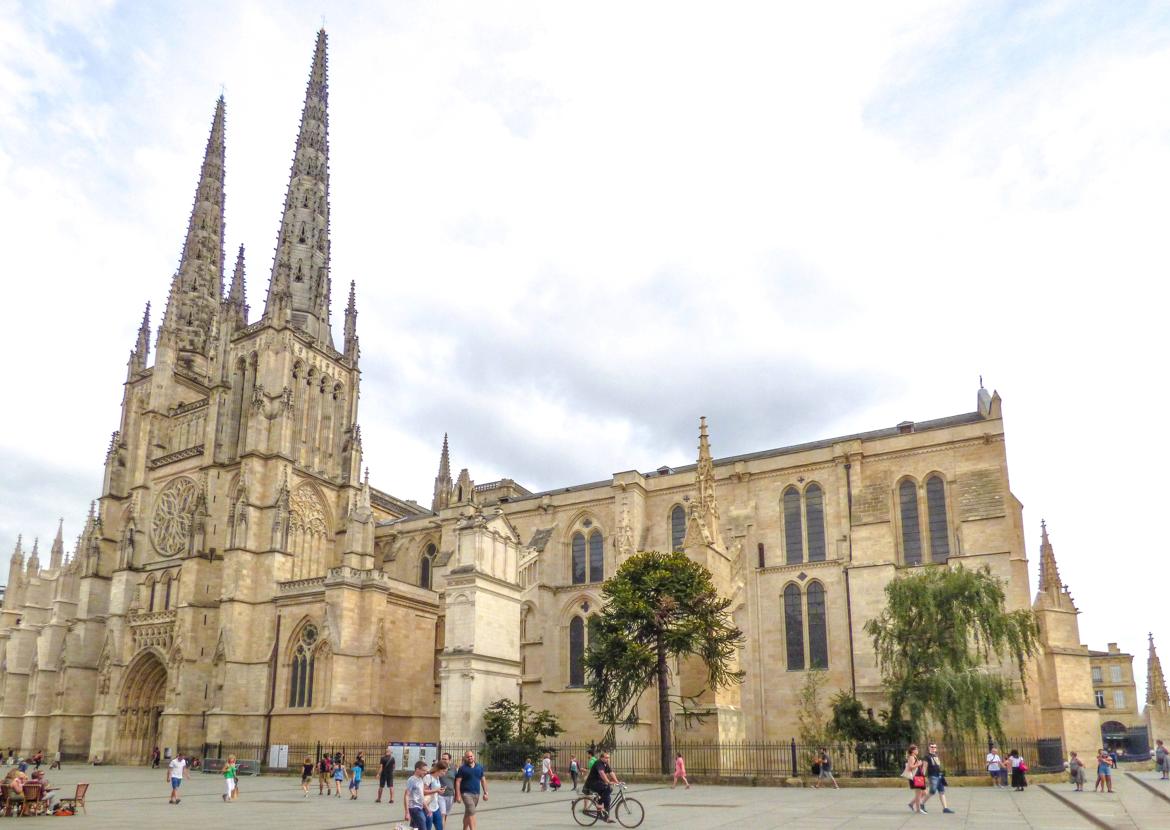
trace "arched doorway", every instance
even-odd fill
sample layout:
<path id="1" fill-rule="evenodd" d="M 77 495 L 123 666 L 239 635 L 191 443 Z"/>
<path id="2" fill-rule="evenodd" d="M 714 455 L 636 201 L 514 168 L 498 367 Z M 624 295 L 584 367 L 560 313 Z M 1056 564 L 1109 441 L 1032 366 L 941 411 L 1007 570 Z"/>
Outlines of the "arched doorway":
<path id="1" fill-rule="evenodd" d="M 147 651 L 137 656 L 128 667 L 119 700 L 118 735 L 118 758 L 121 763 L 143 764 L 147 762 L 154 747 L 159 745 L 159 726 L 165 702 L 167 683 L 167 671 L 161 659 L 153 652 Z"/>

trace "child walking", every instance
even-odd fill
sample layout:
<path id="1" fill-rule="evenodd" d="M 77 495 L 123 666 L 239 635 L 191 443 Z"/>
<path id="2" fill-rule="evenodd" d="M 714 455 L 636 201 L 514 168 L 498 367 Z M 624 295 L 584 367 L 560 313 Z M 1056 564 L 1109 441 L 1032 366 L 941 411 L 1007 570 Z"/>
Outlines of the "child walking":
<path id="1" fill-rule="evenodd" d="M 531 758 L 527 758 L 522 769 L 522 792 L 531 792 L 531 781 L 534 774 L 534 769 Z"/>
<path id="2" fill-rule="evenodd" d="M 671 788 L 675 788 L 680 779 L 683 781 L 686 789 L 690 789 L 690 785 L 686 775 L 685 761 L 683 756 L 680 752 L 676 756 L 673 780 Z"/>
<path id="3" fill-rule="evenodd" d="M 313 776 L 314 768 L 314 764 L 311 756 L 306 756 L 303 763 L 302 770 L 301 786 L 303 793 L 303 797 L 307 798 L 309 794 L 309 786 Z"/>
<path id="4" fill-rule="evenodd" d="M 346 781 L 348 776 L 344 763 L 335 760 L 333 767 L 332 776 L 335 786 L 335 796 L 341 798 L 342 783 Z"/>

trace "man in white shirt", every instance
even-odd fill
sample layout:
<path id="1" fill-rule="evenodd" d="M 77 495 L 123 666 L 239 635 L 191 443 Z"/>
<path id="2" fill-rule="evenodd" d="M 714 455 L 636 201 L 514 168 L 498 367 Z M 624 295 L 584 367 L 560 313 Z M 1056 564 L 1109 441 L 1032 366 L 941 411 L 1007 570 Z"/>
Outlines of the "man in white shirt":
<path id="1" fill-rule="evenodd" d="M 168 775 L 172 789 L 169 804 L 176 804 L 180 803 L 179 792 L 183 779 L 188 777 L 187 762 L 184 755 L 180 752 L 171 760 L 168 766 Z"/>
<path id="2" fill-rule="evenodd" d="M 1003 760 L 998 751 L 998 747 L 992 746 L 986 757 L 986 765 L 994 787 L 998 788 L 1006 785 L 1002 780 L 1004 771 Z"/>
<path id="3" fill-rule="evenodd" d="M 546 791 L 550 781 L 550 776 L 552 765 L 551 758 L 549 753 L 545 753 L 541 762 L 541 791 Z"/>

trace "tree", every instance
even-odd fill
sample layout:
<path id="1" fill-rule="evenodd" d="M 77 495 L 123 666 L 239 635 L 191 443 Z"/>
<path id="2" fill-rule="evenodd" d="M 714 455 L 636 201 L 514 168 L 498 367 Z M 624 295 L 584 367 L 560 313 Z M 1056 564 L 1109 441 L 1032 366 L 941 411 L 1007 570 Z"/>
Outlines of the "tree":
<path id="1" fill-rule="evenodd" d="M 546 710 L 534 710 L 531 706 L 504 698 L 493 702 L 485 711 L 485 742 L 491 744 L 535 744 L 538 739 L 556 737 L 564 731 L 554 714 Z"/>
<path id="2" fill-rule="evenodd" d="M 865 623 L 865 631 L 872 639 L 890 702 L 890 721 L 898 721 L 904 714 L 916 736 L 932 721 L 941 727 L 945 737 L 975 735 L 981 724 L 992 734 L 1002 734 L 1000 715 L 1003 704 L 1015 698 L 1014 679 L 998 671 L 1003 662 L 1010 661 L 1026 698 L 1027 694 L 1025 664 L 1038 651 L 1039 627 L 1031 610 L 1006 611 L 1003 581 L 993 576 L 987 566 L 972 571 L 960 565 L 930 568 L 889 582 L 885 588 L 887 606 L 879 616 Z"/>
<path id="3" fill-rule="evenodd" d="M 800 743 L 804 746 L 815 749 L 828 742 L 829 725 L 823 707 L 824 689 L 828 679 L 826 670 L 815 669 L 806 672 L 803 684 L 798 694 L 797 718 Z"/>
<path id="4" fill-rule="evenodd" d="M 664 774 L 672 769 L 671 705 L 679 706 L 686 717 L 701 717 L 687 705 L 707 690 L 718 690 L 743 681 L 743 672 L 733 669 L 736 653 L 745 636 L 732 622 L 728 610 L 731 601 L 718 595 L 709 571 L 680 552 L 666 553 L 651 551 L 633 554 L 603 586 L 604 608 L 592 629 L 585 661 L 591 708 L 597 717 L 611 729 L 606 741 L 611 741 L 616 725 L 631 727 L 638 721 L 637 702 L 644 691 L 652 685 L 657 686 L 662 767 Z M 697 657 L 706 672 L 706 689 L 689 699 L 670 695 L 670 657 Z"/>

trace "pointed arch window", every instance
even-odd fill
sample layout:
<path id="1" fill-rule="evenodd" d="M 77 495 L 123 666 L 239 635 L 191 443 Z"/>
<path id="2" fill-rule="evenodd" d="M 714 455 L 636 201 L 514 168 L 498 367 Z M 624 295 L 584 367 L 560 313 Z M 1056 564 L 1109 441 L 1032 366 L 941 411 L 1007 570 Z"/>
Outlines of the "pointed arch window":
<path id="1" fill-rule="evenodd" d="M 574 616 L 570 622 L 569 629 L 569 687 L 580 687 L 584 685 L 585 622 L 581 616 Z"/>
<path id="2" fill-rule="evenodd" d="M 815 669 L 827 669 L 829 662 L 827 639 L 827 629 L 825 591 L 821 582 L 811 581 L 806 590 L 810 668 Z"/>
<path id="3" fill-rule="evenodd" d="M 152 612 L 155 610 L 156 591 L 157 583 L 153 579 L 150 583 L 150 592 L 148 610 Z"/>
<path id="4" fill-rule="evenodd" d="M 594 583 L 604 581 L 604 547 L 602 534 L 598 531 L 594 531 L 589 538 L 589 582 Z"/>
<path id="5" fill-rule="evenodd" d="M 783 494 L 783 506 L 785 549 L 785 560 L 787 564 L 797 564 L 803 562 L 803 532 L 801 520 L 801 501 L 799 491 L 794 487 L 788 487 Z"/>
<path id="6" fill-rule="evenodd" d="M 433 564 L 437 552 L 436 547 L 433 543 L 427 546 L 420 560 L 419 579 L 419 586 L 429 590 L 433 590 Z"/>
<path id="7" fill-rule="evenodd" d="M 671 511 L 670 519 L 671 525 L 671 551 L 682 551 L 685 542 L 686 526 L 686 518 L 684 508 L 680 505 L 676 505 Z"/>
<path id="8" fill-rule="evenodd" d="M 801 591 L 796 584 L 792 583 L 784 588 L 783 597 L 787 670 L 792 671 L 801 671 L 805 669 L 804 648 L 804 634 Z"/>
<path id="9" fill-rule="evenodd" d="M 572 572 L 571 576 L 573 584 L 584 584 L 586 580 L 586 543 L 584 535 L 578 532 L 573 535 L 571 542 L 571 568 Z"/>
<path id="10" fill-rule="evenodd" d="M 308 624 L 301 631 L 290 662 L 289 708 L 311 708 L 313 704 L 313 690 L 315 670 L 315 655 L 314 651 L 318 637 L 316 625 Z"/>
<path id="11" fill-rule="evenodd" d="M 805 490 L 805 509 L 807 529 L 808 557 L 809 562 L 825 561 L 826 557 L 823 489 L 817 484 L 812 482 Z"/>
<path id="12" fill-rule="evenodd" d="M 949 554 L 949 535 L 946 511 L 945 483 L 941 475 L 930 475 L 926 482 L 926 496 L 928 528 L 932 561 L 937 563 L 947 561 Z"/>
<path id="13" fill-rule="evenodd" d="M 903 560 L 906 565 L 922 565 L 922 549 L 918 502 L 917 495 L 917 488 L 914 481 L 906 478 L 899 486 L 899 501 L 903 555 Z"/>

